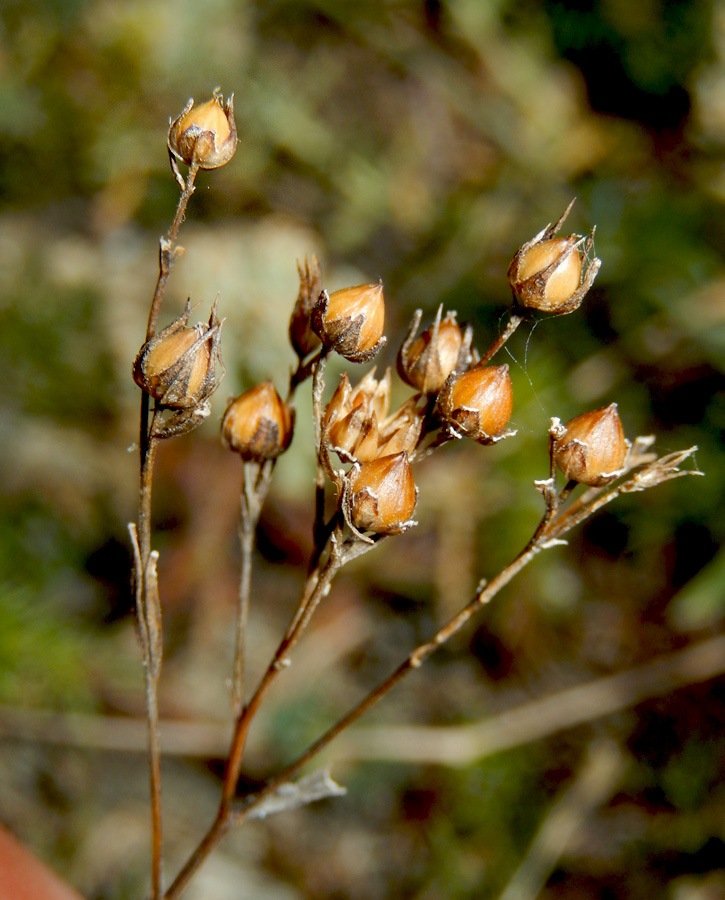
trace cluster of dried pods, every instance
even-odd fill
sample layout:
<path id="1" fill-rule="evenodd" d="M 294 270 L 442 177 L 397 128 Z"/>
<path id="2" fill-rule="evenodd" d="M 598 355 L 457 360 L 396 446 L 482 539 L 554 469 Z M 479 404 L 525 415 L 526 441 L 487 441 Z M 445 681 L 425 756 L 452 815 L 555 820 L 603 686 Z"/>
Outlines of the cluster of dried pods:
<path id="1" fill-rule="evenodd" d="M 542 549 L 561 542 L 561 536 L 620 493 L 642 490 L 687 473 L 677 468 L 696 448 L 658 458 L 647 452 L 653 438 L 626 441 L 615 403 L 583 414 L 564 425 L 554 418 L 549 429 L 550 477 L 536 483 L 547 509 L 527 546 L 496 576 L 480 585 L 470 602 L 301 756 L 270 779 L 240 806 L 235 803 L 249 725 L 271 684 L 290 661 L 288 657 L 339 568 L 382 538 L 411 528 L 418 495 L 412 465 L 454 438 L 490 445 L 516 433 L 507 429 L 514 404 L 508 366 L 490 362 L 524 318 L 539 311 L 556 316 L 577 310 L 596 277 L 601 263 L 593 254 L 594 229 L 587 235 L 557 236 L 571 208 L 518 249 L 507 272 L 513 300 L 505 329 L 483 354 L 474 347 L 473 330 L 440 306 L 431 324 L 420 332 L 422 312 L 417 310 L 397 354 L 397 375 L 414 392 L 391 412 L 392 369 L 378 379 L 374 368 L 353 385 L 345 371 L 325 405 L 323 376 L 328 356 L 334 353 L 355 364 L 372 361 L 384 345 L 385 303 L 382 281 L 327 292 L 316 257 L 299 264 L 300 288 L 289 322 L 289 338 L 298 360 L 284 400 L 269 379 L 228 402 L 221 424 L 222 442 L 244 462 L 240 535 L 242 554 L 233 691 L 235 723 L 217 817 L 166 893 L 162 887 L 161 779 L 157 691 L 162 656 L 161 615 L 156 569 L 157 552 L 151 550 L 151 496 L 155 448 L 160 440 L 190 431 L 209 415 L 209 401 L 224 374 L 220 351 L 221 327 L 215 301 L 207 324 L 189 325 L 190 308 L 157 334 L 156 323 L 170 269 L 181 251 L 175 243 L 198 170 L 221 167 L 232 158 L 238 141 L 232 103 L 218 93 L 197 108 L 191 100 L 170 125 L 167 144 L 173 172 L 182 192 L 174 222 L 160 249 L 160 272 L 150 311 L 146 339 L 134 362 L 133 377 L 143 391 L 141 410 L 141 498 L 138 523 L 130 526 L 135 555 L 135 586 L 140 636 L 146 665 L 152 809 L 152 898 L 175 900 L 227 829 L 266 807 L 284 787 L 289 805 L 290 780 L 322 749 L 453 635 Z M 255 692 L 244 698 L 244 638 L 254 532 L 275 460 L 291 446 L 295 421 L 293 401 L 296 388 L 311 376 L 318 465 L 313 554 L 298 608 Z M 327 780 L 322 793 L 297 788 L 297 803 L 332 794 Z M 588 487 L 579 500 L 565 507 L 563 502 L 578 483 Z M 334 486 L 334 510 L 326 516 L 326 486 Z M 561 491 L 556 488 L 557 467 L 567 481 Z M 180 162 L 190 167 L 186 179 L 179 170 Z"/>
<path id="2" fill-rule="evenodd" d="M 418 493 L 410 464 L 451 438 L 466 438 L 489 445 L 516 433 L 506 429 L 514 405 L 508 365 L 490 365 L 491 351 L 481 356 L 473 345 L 473 328 L 457 322 L 456 313 L 440 307 L 432 323 L 418 334 L 422 313 L 417 310 L 397 354 L 397 373 L 416 393 L 390 412 L 391 368 L 378 380 L 373 368 L 354 387 L 344 372 L 319 422 L 319 458 L 336 487 L 346 522 L 356 533 L 398 534 L 410 527 Z M 315 257 L 299 266 L 300 289 L 289 323 L 289 338 L 302 367 L 316 353 L 310 372 L 331 351 L 356 364 L 371 361 L 384 345 L 385 306 L 382 281 L 329 292 L 323 288 L 319 262 Z M 220 382 L 219 323 L 214 306 L 208 325 L 188 326 L 189 304 L 182 316 L 143 345 L 133 368 L 137 383 L 171 414 L 157 435 L 168 436 L 194 428 L 209 412 L 208 399 Z M 569 313 L 579 306 L 599 270 L 600 260 L 590 257 L 594 235 L 555 237 L 569 209 L 554 227 L 549 226 L 518 250 L 508 271 L 518 321 L 532 308 L 554 314 Z M 222 420 L 222 441 L 247 462 L 275 459 L 291 445 L 295 413 L 288 398 L 285 402 L 269 380 L 230 400 Z M 576 418 L 565 428 L 555 450 L 556 462 L 568 479 L 588 484 L 605 484 L 621 470 L 628 449 L 614 404 Z M 205 117 L 224 124 L 229 110 L 215 98 L 196 115 L 191 107 L 172 125 L 170 143 L 175 154 L 194 146 L 188 134 L 207 134 L 197 122 Z M 206 137 L 203 144 L 217 161 L 216 143 L 229 141 L 230 128 L 219 141 Z M 329 460 L 332 452 L 350 469 L 336 469 Z"/>

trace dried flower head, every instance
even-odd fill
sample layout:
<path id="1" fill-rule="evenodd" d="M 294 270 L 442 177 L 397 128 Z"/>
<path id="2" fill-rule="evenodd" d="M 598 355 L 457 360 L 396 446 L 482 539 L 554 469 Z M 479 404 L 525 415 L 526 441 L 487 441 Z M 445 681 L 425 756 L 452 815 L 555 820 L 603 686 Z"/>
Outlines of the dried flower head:
<path id="1" fill-rule="evenodd" d="M 438 396 L 438 410 L 442 420 L 453 434 L 460 437 L 468 437 L 482 444 L 494 443 L 512 434 L 504 431 L 513 409 L 513 395 L 508 366 L 483 366 L 479 365 L 463 373 L 451 375 Z"/>
<path id="2" fill-rule="evenodd" d="M 338 290 L 330 294 L 322 291 L 312 311 L 312 326 L 326 348 L 333 350 L 352 362 L 365 362 L 371 360 L 384 345 L 384 302 L 382 282 Z"/>
<path id="3" fill-rule="evenodd" d="M 364 407 L 366 414 L 375 413 L 380 420 L 387 415 L 390 400 L 391 384 L 391 370 L 387 369 L 383 378 L 379 379 L 374 378 L 376 369 L 374 366 L 358 383 L 355 387 L 351 386 L 347 373 L 343 371 L 337 387 L 326 407 L 323 416 L 323 427 L 328 427 L 347 415 L 356 408 Z"/>
<path id="4" fill-rule="evenodd" d="M 236 149 L 237 135 L 233 106 L 233 94 L 226 103 L 217 88 L 211 99 L 195 108 L 193 99 L 189 100 L 183 111 L 171 122 L 168 134 L 168 149 L 175 158 L 189 165 L 195 162 L 200 168 L 211 169 L 223 166 L 232 158 Z"/>
<path id="5" fill-rule="evenodd" d="M 375 454 L 380 457 L 399 453 L 404 451 L 412 455 L 418 444 L 421 434 L 423 424 L 425 407 L 425 399 L 418 395 L 409 399 L 379 425 L 378 430 L 378 446 Z"/>
<path id="6" fill-rule="evenodd" d="M 300 286 L 298 296 L 291 317 L 289 325 L 289 337 L 291 345 L 300 359 L 304 358 L 320 346 L 320 339 L 312 328 L 311 319 L 312 310 L 320 295 L 322 289 L 320 264 L 317 257 L 313 255 L 309 264 L 306 256 L 303 265 L 297 263 L 300 280 Z"/>
<path id="7" fill-rule="evenodd" d="M 397 358 L 397 370 L 402 380 L 423 393 L 437 393 L 443 386 L 449 375 L 456 369 L 463 369 L 470 362 L 472 331 L 470 327 L 463 331 L 456 321 L 456 312 L 450 312 L 442 319 L 442 304 L 438 309 L 434 322 L 415 339 L 415 334 L 419 326 L 421 318 L 421 310 L 417 310 L 413 317 L 408 333 L 399 351 Z"/>
<path id="8" fill-rule="evenodd" d="M 592 284 L 602 262 L 596 257 L 590 259 L 594 236 L 594 228 L 588 236 L 572 235 L 561 238 L 555 238 L 571 208 L 571 203 L 564 214 L 554 226 L 548 226 L 518 250 L 508 270 L 508 279 L 517 302 L 522 306 L 556 314 L 570 313 L 578 308 Z"/>
<path id="9" fill-rule="evenodd" d="M 223 444 L 230 450 L 238 452 L 245 461 L 253 460 L 259 462 L 277 457 L 289 447 L 293 436 L 294 418 L 293 412 L 278 394 L 271 380 L 268 380 L 248 390 L 229 402 L 222 420 L 221 431 Z"/>
<path id="10" fill-rule="evenodd" d="M 417 500 L 417 488 L 414 482 L 407 452 L 393 454 L 354 466 L 348 474 L 343 494 L 343 510 L 347 523 L 358 532 L 369 531 L 379 534 L 399 534 L 416 524 L 411 519 Z"/>
<path id="11" fill-rule="evenodd" d="M 577 416 L 563 427 L 563 432 L 555 441 L 553 453 L 554 462 L 567 479 L 592 486 L 603 486 L 615 480 L 623 471 L 629 447 L 624 434 L 615 402 L 606 407 Z"/>
<path id="12" fill-rule="evenodd" d="M 189 409 L 204 403 L 218 386 L 222 376 L 217 377 L 216 366 L 221 364 L 219 348 L 221 322 L 217 319 L 215 302 L 207 325 L 199 324 L 188 328 L 190 305 L 188 299 L 184 313 L 166 328 L 146 342 L 141 348 L 134 362 L 133 375 L 135 382 L 162 406 L 177 409 Z"/>
<path id="13" fill-rule="evenodd" d="M 355 388 L 351 387 L 348 376 L 344 372 L 323 416 L 323 441 L 330 450 L 334 450 L 345 462 L 356 458 L 360 461 L 374 458 L 377 454 L 378 442 L 378 424 L 387 414 L 390 399 L 391 383 L 391 373 L 389 368 L 382 379 L 376 379 L 374 367 L 358 384 Z"/>

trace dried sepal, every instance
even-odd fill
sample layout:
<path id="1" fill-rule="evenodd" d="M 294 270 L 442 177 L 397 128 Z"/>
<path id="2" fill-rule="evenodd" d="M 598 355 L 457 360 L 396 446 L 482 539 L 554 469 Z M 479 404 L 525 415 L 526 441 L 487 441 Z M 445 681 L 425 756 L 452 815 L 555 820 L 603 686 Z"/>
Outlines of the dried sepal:
<path id="1" fill-rule="evenodd" d="M 425 398 L 420 395 L 416 395 L 405 402 L 393 413 L 381 423 L 378 429 L 378 446 L 375 454 L 380 457 L 406 451 L 410 457 L 417 447 L 421 436 L 426 406 Z"/>
<path id="2" fill-rule="evenodd" d="M 371 414 L 361 406 L 357 406 L 345 416 L 337 420 L 325 433 L 325 440 L 329 450 L 333 451 L 345 462 L 356 460 L 361 462 L 374 459 L 377 454 L 378 442 L 378 425 L 375 413 Z"/>
<path id="3" fill-rule="evenodd" d="M 621 485 L 620 492 L 625 493 L 636 492 L 644 490 L 685 475 L 696 475 L 701 476 L 705 474 L 698 469 L 682 470 L 678 467 L 694 454 L 699 449 L 696 445 L 684 450 L 674 452 L 648 462 L 635 473 L 633 477 Z"/>
<path id="4" fill-rule="evenodd" d="M 153 434 L 155 438 L 164 439 L 180 436 L 189 433 L 200 425 L 211 414 L 211 405 L 205 400 L 192 409 L 182 410 L 171 412 L 162 419 L 155 420 Z"/>
<path id="5" fill-rule="evenodd" d="M 338 385 L 323 414 L 322 427 L 322 441 L 329 451 L 335 451 L 343 461 L 349 462 L 356 458 L 361 461 L 374 458 L 377 454 L 378 440 L 378 422 L 386 418 L 390 399 L 391 385 L 391 370 L 387 369 L 383 378 L 376 380 L 374 367 L 355 387 L 351 386 L 347 373 L 342 373 Z"/>

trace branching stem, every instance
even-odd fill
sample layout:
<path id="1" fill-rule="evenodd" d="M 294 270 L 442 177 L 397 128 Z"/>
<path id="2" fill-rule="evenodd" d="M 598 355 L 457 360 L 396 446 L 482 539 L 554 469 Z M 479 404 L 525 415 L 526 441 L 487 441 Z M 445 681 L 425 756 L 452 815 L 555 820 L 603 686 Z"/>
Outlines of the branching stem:
<path id="1" fill-rule="evenodd" d="M 152 900 L 160 900 L 163 893 L 162 857 L 163 848 L 161 773 L 161 754 L 159 733 L 158 686 L 162 661 L 161 616 L 156 569 L 156 560 L 151 551 L 151 524 L 153 473 L 158 440 L 156 436 L 157 412 L 150 409 L 151 396 L 143 390 L 141 399 L 139 443 L 140 463 L 140 489 L 138 527 L 131 533 L 135 543 L 134 550 L 137 557 L 135 567 L 135 597 L 145 672 L 148 733 L 151 810 Z M 170 271 L 180 251 L 176 244 L 189 200 L 194 191 L 194 183 L 199 167 L 195 161 L 190 167 L 171 227 L 166 237 L 160 240 L 159 273 L 151 304 L 147 326 L 146 342 L 153 337 Z"/>

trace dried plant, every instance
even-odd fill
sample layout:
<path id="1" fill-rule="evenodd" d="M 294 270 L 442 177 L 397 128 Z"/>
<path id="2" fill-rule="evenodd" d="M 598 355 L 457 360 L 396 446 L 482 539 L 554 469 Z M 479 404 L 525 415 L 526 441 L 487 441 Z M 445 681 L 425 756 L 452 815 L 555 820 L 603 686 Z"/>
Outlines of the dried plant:
<path id="1" fill-rule="evenodd" d="M 548 433 L 550 468 L 547 477 L 534 483 L 544 500 L 544 513 L 527 544 L 498 574 L 480 583 L 472 599 L 428 640 L 413 650 L 392 673 L 300 755 L 250 793 L 238 795 L 250 727 L 270 688 L 290 664 L 295 648 L 342 566 L 414 526 L 419 463 L 452 441 L 467 438 L 486 446 L 515 435 L 507 427 L 514 401 L 507 365 L 489 364 L 523 320 L 540 312 L 563 315 L 579 308 L 601 265 L 593 253 L 593 233 L 556 238 L 572 205 L 553 226 L 547 226 L 516 253 L 507 274 L 514 299 L 502 333 L 481 354 L 474 348 L 472 328 L 458 324 L 455 313 L 439 308 L 431 324 L 416 338 L 423 312 L 417 311 L 397 356 L 397 373 L 415 392 L 391 413 L 391 370 L 377 380 L 374 368 L 354 385 L 345 371 L 326 403 L 325 368 L 330 354 L 336 353 L 353 363 L 369 362 L 384 345 L 385 300 L 382 282 L 327 292 L 317 258 L 298 263 L 301 287 L 290 318 L 289 337 L 298 360 L 284 400 L 268 380 L 229 402 L 222 421 L 222 442 L 241 459 L 243 475 L 240 502 L 241 567 L 232 686 L 234 728 L 216 817 L 173 882 L 164 889 L 158 691 L 163 659 L 162 610 L 157 572 L 158 553 L 152 549 L 151 506 L 155 454 L 159 443 L 194 430 L 209 414 L 209 398 L 223 376 L 220 348 L 223 320 L 218 319 L 216 300 L 207 323 L 189 327 L 190 308 L 157 335 L 156 325 L 170 271 L 182 250 L 176 241 L 199 170 L 216 168 L 230 161 L 237 143 L 233 104 L 218 93 L 197 108 L 192 100 L 171 124 L 168 137 L 169 158 L 182 195 L 171 228 L 160 244 L 160 271 L 149 314 L 146 338 L 133 366 L 134 379 L 142 390 L 140 424 L 140 504 L 138 521 L 129 526 L 134 549 L 134 581 L 139 637 L 145 665 L 151 793 L 152 900 L 177 898 L 225 833 L 251 819 L 345 792 L 323 771 L 297 776 L 329 744 L 455 634 L 539 553 L 563 543 L 567 533 L 621 494 L 644 490 L 698 470 L 681 468 L 696 447 L 658 457 L 650 451 L 654 437 L 626 441 L 615 404 L 579 415 L 564 426 L 554 417 Z M 295 613 L 255 688 L 249 692 L 245 649 L 255 531 L 278 457 L 291 446 L 294 428 L 295 391 L 310 380 L 312 392 L 317 462 L 313 547 L 307 575 Z M 564 474 L 564 486 L 557 484 L 557 468 Z M 179 162 L 189 166 L 184 178 Z"/>

